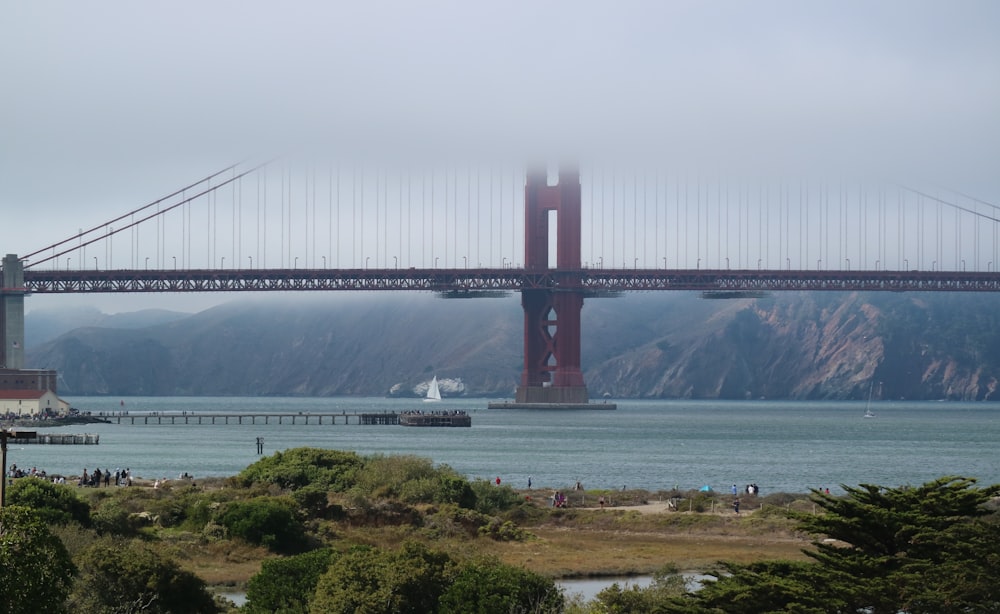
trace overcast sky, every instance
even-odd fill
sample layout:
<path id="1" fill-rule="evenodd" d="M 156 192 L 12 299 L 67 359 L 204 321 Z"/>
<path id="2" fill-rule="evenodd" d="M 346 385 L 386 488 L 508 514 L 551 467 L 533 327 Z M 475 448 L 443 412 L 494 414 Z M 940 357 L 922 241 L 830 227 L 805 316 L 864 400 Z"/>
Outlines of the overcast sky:
<path id="1" fill-rule="evenodd" d="M 0 251 L 24 254 L 145 203 L 242 158 L 305 149 L 344 155 L 389 151 L 497 154 L 529 160 L 585 156 L 652 158 L 739 172 L 840 172 L 921 178 L 1000 204 L 1000 4 L 994 1 L 802 2 L 352 2 L 6 2 L 0 8 Z"/>

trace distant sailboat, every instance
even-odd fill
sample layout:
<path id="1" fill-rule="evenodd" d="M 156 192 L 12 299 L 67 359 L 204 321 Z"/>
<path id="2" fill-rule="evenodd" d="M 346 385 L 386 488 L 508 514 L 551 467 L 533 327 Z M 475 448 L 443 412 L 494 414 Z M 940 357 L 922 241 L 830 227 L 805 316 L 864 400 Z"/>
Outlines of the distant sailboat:
<path id="1" fill-rule="evenodd" d="M 425 402 L 437 402 L 442 400 L 436 374 L 431 381 L 429 385 L 427 393 L 424 399 Z"/>
<path id="2" fill-rule="evenodd" d="M 870 385 L 869 395 L 867 400 L 865 412 L 863 416 L 865 418 L 874 418 L 877 416 L 871 411 L 870 406 L 872 397 L 873 387 L 873 381 Z"/>

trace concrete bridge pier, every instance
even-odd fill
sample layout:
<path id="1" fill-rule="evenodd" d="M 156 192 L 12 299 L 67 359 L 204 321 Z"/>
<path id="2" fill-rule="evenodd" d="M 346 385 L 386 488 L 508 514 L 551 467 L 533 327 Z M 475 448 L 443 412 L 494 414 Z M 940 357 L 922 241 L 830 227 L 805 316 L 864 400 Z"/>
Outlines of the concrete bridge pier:
<path id="1" fill-rule="evenodd" d="M 0 286 L 0 368 L 9 369 L 24 369 L 24 344 L 25 340 L 24 305 L 25 288 L 23 262 L 14 254 L 8 254 L 3 258 L 2 275 L 2 286 Z"/>

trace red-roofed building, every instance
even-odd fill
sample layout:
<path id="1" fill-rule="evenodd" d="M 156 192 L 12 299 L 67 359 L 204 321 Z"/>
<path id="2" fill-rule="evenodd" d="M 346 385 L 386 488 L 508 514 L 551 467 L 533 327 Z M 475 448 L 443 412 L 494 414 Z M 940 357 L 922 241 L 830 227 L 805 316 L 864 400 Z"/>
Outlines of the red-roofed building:
<path id="1" fill-rule="evenodd" d="M 47 413 L 54 414 L 66 414 L 70 408 L 69 403 L 61 399 L 53 392 L 49 390 L 8 390 L 0 389 L 0 415 L 11 415 L 29 416 Z"/>

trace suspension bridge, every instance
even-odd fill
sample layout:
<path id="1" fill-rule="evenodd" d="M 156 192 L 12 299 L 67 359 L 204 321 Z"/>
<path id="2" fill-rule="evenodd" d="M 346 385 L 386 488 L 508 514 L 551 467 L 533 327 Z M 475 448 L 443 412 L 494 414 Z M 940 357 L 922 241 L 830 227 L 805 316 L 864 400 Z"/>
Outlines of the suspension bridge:
<path id="1" fill-rule="evenodd" d="M 580 366 L 580 317 L 585 299 L 634 291 L 699 290 L 707 298 L 754 296 L 773 291 L 891 291 L 1000 292 L 1000 208 L 959 192 L 936 193 L 904 186 L 858 185 L 819 181 L 739 181 L 658 171 L 590 168 L 558 171 L 480 168 L 470 165 L 426 169 L 369 167 L 336 163 L 297 166 L 271 163 L 231 166 L 140 207 L 25 255 L 8 254 L 3 261 L 3 285 L 0 291 L 0 366 L 23 369 L 25 296 L 30 294 L 287 291 L 425 291 L 457 298 L 478 298 L 519 291 L 524 312 L 524 364 L 516 402 L 528 406 L 543 404 L 587 405 L 589 398 Z"/>

